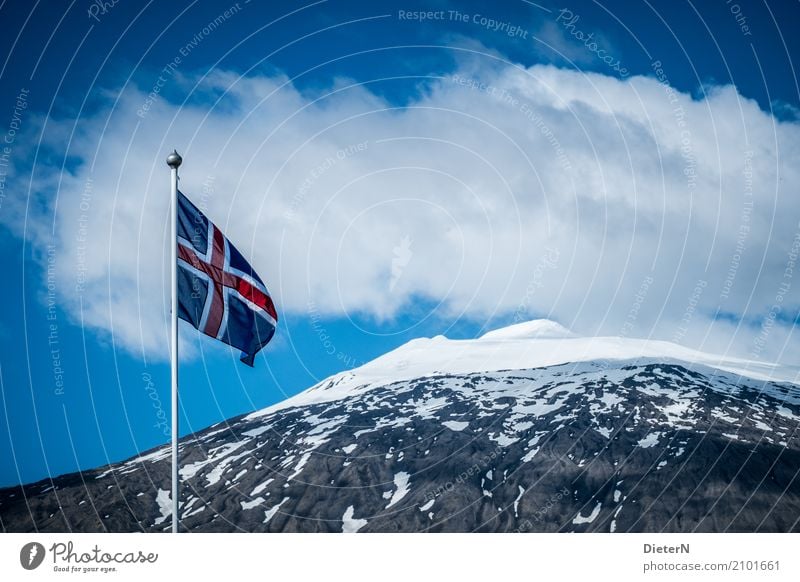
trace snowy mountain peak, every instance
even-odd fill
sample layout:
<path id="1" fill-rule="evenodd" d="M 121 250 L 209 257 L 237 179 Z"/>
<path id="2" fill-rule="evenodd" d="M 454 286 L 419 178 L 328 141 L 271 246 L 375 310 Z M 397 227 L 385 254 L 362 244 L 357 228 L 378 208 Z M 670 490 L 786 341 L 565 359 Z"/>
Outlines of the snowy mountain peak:
<path id="1" fill-rule="evenodd" d="M 477 339 L 452 340 L 440 335 L 433 338 L 417 338 L 357 368 L 339 373 L 288 399 L 251 414 L 248 418 L 260 417 L 282 409 L 348 398 L 392 383 L 433 376 L 532 369 L 590 362 L 603 362 L 603 368 L 616 368 L 634 363 L 641 366 L 650 363 L 676 363 L 692 369 L 714 369 L 761 381 L 799 383 L 800 371 L 796 368 L 702 352 L 666 341 L 616 337 L 578 337 L 559 324 L 549 320 L 534 320 L 495 330 Z"/>
<path id="2" fill-rule="evenodd" d="M 184 483 L 181 526 L 193 531 L 335 532 L 510 531 L 585 532 L 799 531 L 800 489 L 796 476 L 800 460 L 800 385 L 761 382 L 719 370 L 723 367 L 741 368 L 750 363 L 699 353 L 669 343 L 619 338 L 525 338 L 490 340 L 417 339 L 358 369 L 338 374 L 274 408 L 221 423 L 182 440 L 180 475 Z M 20 488 L 0 489 L 0 526 L 6 531 L 164 531 L 169 528 L 170 446 L 90 472 L 49 479 Z M 553 491 L 565 491 L 558 503 L 553 503 Z M 125 496 L 126 511 L 120 511 L 120 493 Z M 95 510 L 83 509 L 87 497 Z"/>
<path id="3" fill-rule="evenodd" d="M 546 338 L 560 338 L 575 337 L 575 334 L 560 324 L 554 321 L 546 319 L 538 319 L 515 324 L 487 332 L 480 338 L 486 340 L 527 339 Z"/>

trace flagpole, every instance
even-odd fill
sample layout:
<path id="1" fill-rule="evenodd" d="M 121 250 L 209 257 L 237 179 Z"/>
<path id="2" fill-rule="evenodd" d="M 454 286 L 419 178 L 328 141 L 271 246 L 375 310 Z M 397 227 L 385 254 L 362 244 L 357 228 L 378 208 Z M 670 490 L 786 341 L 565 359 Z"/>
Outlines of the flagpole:
<path id="1" fill-rule="evenodd" d="M 170 239 L 171 299 L 170 357 L 171 377 L 171 414 L 172 502 L 173 506 L 172 515 L 172 533 L 178 533 L 179 521 L 179 483 L 178 460 L 178 425 L 179 421 L 178 406 L 178 315 L 177 262 L 177 194 L 178 168 L 182 162 L 181 156 L 174 150 L 167 158 L 167 165 L 171 168 Z"/>

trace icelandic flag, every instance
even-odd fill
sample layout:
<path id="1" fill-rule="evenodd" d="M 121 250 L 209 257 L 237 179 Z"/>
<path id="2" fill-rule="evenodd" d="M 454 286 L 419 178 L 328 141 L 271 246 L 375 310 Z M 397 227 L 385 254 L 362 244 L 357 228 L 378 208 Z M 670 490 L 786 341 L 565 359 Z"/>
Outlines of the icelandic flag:
<path id="1" fill-rule="evenodd" d="M 274 334 L 277 322 L 277 315 L 273 302 L 265 285 L 237 249 L 210 220 L 179 191 L 177 232 L 178 256 L 178 316 L 203 333 L 241 350 L 241 361 L 252 367 L 256 353 L 270 341 Z"/>

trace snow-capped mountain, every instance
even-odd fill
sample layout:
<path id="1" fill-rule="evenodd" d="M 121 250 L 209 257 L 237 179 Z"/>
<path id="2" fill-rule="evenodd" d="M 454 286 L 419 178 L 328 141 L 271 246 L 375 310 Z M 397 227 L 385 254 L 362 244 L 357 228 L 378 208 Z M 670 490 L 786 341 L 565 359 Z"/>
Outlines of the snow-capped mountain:
<path id="1" fill-rule="evenodd" d="M 181 441 L 183 526 L 192 531 L 500 531 L 800 531 L 800 389 L 797 369 L 705 354 L 665 342 L 615 338 L 579 338 L 555 322 L 539 320 L 492 331 L 475 340 L 449 340 L 441 336 L 415 340 L 359 368 L 338 374 L 279 404 L 207 429 Z M 162 447 L 122 463 L 0 492 L 0 516 L 7 531 L 161 531 L 169 528 L 169 447 Z"/>

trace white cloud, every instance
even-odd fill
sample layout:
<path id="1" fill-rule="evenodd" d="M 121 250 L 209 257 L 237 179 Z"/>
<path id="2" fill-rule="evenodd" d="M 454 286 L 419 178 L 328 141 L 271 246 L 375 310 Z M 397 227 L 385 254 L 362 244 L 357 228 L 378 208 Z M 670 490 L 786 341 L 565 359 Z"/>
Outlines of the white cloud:
<path id="1" fill-rule="evenodd" d="M 625 80 L 545 66 L 521 67 L 464 61 L 454 79 L 432 80 L 402 109 L 362 87 L 337 79 L 331 91 L 301 92 L 283 77 L 243 77 L 219 71 L 200 81 L 196 96 L 182 107 L 159 99 L 143 119 L 136 115 L 147 95 L 128 85 L 106 110 L 73 120 L 48 120 L 43 140 L 49 154 L 39 156 L 32 184 L 38 202 L 29 207 L 27 234 L 37 246 L 56 241 L 59 300 L 90 327 L 113 331 L 119 346 L 164 354 L 166 312 L 165 263 L 168 175 L 164 155 L 176 146 L 184 157 L 181 187 L 232 239 L 266 281 L 281 311 L 305 312 L 310 299 L 320 312 L 334 315 L 362 313 L 388 319 L 416 296 L 442 303 L 443 310 L 482 319 L 495 314 L 545 314 L 580 332 L 667 338 L 718 351 L 753 352 L 758 329 L 708 320 L 717 307 L 760 323 L 786 281 L 792 284 L 781 305 L 784 315 L 797 312 L 800 273 L 784 280 L 789 251 L 800 226 L 799 180 L 800 128 L 797 123 L 777 120 L 729 87 L 717 87 L 700 101 L 642 76 Z M 759 356 L 777 358 L 785 342 L 795 342 L 789 327 L 776 324 Z M 20 231 L 28 180 L 18 181 L 16 214 L 4 211 L 3 218 Z M 397 277 L 396 247 L 403 240 L 413 241 L 413 251 Z M 692 295 L 698 281 L 706 283 L 698 297 Z M 678 333 L 682 317 L 690 325 Z M 86 279 L 79 294 L 78 275 Z"/>

